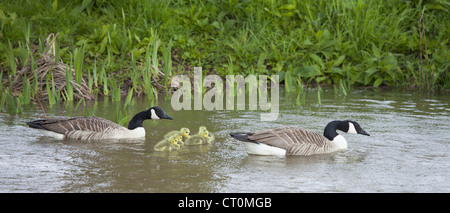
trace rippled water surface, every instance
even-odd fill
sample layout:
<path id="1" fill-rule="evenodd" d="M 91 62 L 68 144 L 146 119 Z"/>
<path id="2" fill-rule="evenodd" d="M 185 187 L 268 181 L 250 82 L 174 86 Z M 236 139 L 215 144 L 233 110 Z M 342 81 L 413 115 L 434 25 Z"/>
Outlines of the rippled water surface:
<path id="1" fill-rule="evenodd" d="M 269 122 L 259 121 L 261 111 L 174 111 L 169 102 L 160 101 L 159 105 L 175 120 L 144 121 L 147 134 L 146 139 L 87 142 L 68 140 L 61 141 L 43 136 L 40 131 L 26 127 L 25 121 L 37 119 L 45 114 L 39 106 L 32 106 L 24 110 L 24 115 L 16 116 L 5 113 L 0 114 L 0 192 L 450 192 L 450 95 L 436 96 L 394 91 L 353 90 L 346 96 L 338 95 L 332 90 L 325 90 L 321 97 L 321 106 L 317 101 L 317 91 L 311 90 L 303 96 L 281 94 L 280 102 L 281 114 L 277 121 Z M 321 133 L 328 121 L 348 119 L 357 121 L 371 136 L 343 134 L 348 142 L 348 150 L 329 154 L 305 157 L 295 156 L 255 156 L 247 154 L 243 145 L 229 137 L 228 133 L 234 131 L 250 131 L 260 129 L 296 125 Z M 188 127 L 195 133 L 202 124 L 216 134 L 216 142 L 210 145 L 187 147 L 179 151 L 169 152 L 154 152 L 153 147 L 167 131 Z M 69 106 L 46 107 L 46 115 L 53 117 L 84 115 L 92 105 L 88 103 L 85 107 L 81 106 L 75 111 Z M 116 108 L 121 106 L 108 102 L 99 102 L 96 116 L 113 120 Z M 148 108 L 149 104 L 144 101 L 137 101 L 127 112 L 133 114 Z"/>

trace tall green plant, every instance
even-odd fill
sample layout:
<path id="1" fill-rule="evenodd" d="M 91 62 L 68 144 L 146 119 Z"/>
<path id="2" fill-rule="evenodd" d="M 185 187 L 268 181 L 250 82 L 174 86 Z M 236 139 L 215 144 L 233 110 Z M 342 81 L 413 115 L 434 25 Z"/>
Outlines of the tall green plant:
<path id="1" fill-rule="evenodd" d="M 65 97 L 66 101 L 73 101 L 74 99 L 74 92 L 72 83 L 73 79 L 72 75 L 72 69 L 70 65 L 66 67 L 66 74 L 65 78 L 66 84 L 65 93 Z"/>
<path id="2" fill-rule="evenodd" d="M 172 41 L 170 40 L 166 46 L 163 49 L 164 69 L 163 67 L 164 73 L 164 86 L 166 86 L 167 87 L 170 82 L 168 81 L 170 77 L 172 74 L 172 55 L 171 51 L 172 45 Z"/>
<path id="3" fill-rule="evenodd" d="M 30 104 L 31 102 L 31 87 L 30 82 L 25 73 L 24 77 L 24 81 L 22 91 L 22 99 L 23 104 Z"/>
<path id="4" fill-rule="evenodd" d="M 11 43 L 8 39 L 8 49 L 6 53 L 6 56 L 10 70 L 12 75 L 16 75 L 17 70 L 17 66 L 16 64 L 14 51 L 12 47 Z"/>
<path id="5" fill-rule="evenodd" d="M 75 81 L 77 84 L 81 84 L 81 82 L 83 75 L 83 71 L 84 55 L 85 49 L 83 45 L 82 47 L 78 48 L 75 49 L 74 56 L 74 61 L 75 77 Z"/>

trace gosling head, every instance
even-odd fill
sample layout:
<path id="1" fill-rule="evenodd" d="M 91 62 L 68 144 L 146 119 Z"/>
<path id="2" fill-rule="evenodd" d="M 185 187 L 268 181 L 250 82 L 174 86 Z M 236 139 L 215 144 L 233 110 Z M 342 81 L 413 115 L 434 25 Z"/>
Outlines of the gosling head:
<path id="1" fill-rule="evenodd" d="M 176 138 L 179 145 L 180 144 L 183 142 L 182 137 L 183 139 L 182 135 L 180 135 Z"/>
<path id="2" fill-rule="evenodd" d="M 199 129 L 199 133 L 207 132 L 209 135 L 209 132 L 205 126 L 200 126 Z"/>
<path id="3" fill-rule="evenodd" d="M 183 137 L 188 138 L 191 134 L 189 129 L 187 128 L 183 128 L 179 131 L 182 133 Z"/>
<path id="4" fill-rule="evenodd" d="M 199 134 L 201 137 L 208 138 L 209 136 L 209 132 L 205 129 L 200 131 L 199 130 Z"/>
<path id="5" fill-rule="evenodd" d="M 173 136 L 169 138 L 170 143 L 174 145 L 175 145 L 179 144 L 181 136 Z"/>

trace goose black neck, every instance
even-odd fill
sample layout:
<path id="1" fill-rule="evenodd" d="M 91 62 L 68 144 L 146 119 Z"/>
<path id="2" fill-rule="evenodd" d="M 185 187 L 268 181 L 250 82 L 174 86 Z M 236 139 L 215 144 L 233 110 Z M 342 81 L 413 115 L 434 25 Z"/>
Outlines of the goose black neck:
<path id="1" fill-rule="evenodd" d="M 348 125 L 346 121 L 333 121 L 329 123 L 328 123 L 324 131 L 324 137 L 331 141 L 337 136 L 339 135 L 336 131 L 336 130 L 340 130 L 346 132 L 348 131 Z"/>
<path id="2" fill-rule="evenodd" d="M 138 127 L 143 127 L 143 121 L 147 119 L 148 119 L 147 116 L 148 112 L 147 114 L 146 111 L 142 111 L 144 112 L 137 113 L 130 121 L 128 127 L 128 129 L 132 130 Z"/>

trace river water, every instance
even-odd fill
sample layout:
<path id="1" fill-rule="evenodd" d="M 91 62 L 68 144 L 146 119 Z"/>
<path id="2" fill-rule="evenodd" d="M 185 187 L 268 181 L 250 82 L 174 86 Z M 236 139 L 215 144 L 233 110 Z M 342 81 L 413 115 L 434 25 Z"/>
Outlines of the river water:
<path id="1" fill-rule="evenodd" d="M 260 122 L 261 111 L 184 111 L 173 111 L 169 101 L 160 100 L 159 105 L 175 120 L 144 121 L 147 134 L 146 139 L 86 142 L 70 140 L 57 140 L 43 136 L 41 132 L 27 127 L 25 122 L 39 118 L 45 114 L 39 106 L 28 106 L 21 115 L 0 114 L 0 192 L 446 192 L 450 192 L 450 95 L 425 95 L 414 92 L 367 90 L 354 89 L 345 96 L 337 94 L 332 90 L 324 90 L 318 105 L 317 90 L 309 90 L 301 95 L 280 93 L 280 104 L 281 114 L 275 122 Z M 371 136 L 341 134 L 348 140 L 348 150 L 329 154 L 305 157 L 299 156 L 256 156 L 247 154 L 242 144 L 227 135 L 233 131 L 246 131 L 295 125 L 322 133 L 325 126 L 330 120 L 356 120 Z M 210 145 L 187 147 L 179 151 L 165 152 L 154 152 L 153 147 L 168 131 L 188 127 L 195 133 L 202 124 L 216 134 L 216 141 Z M 78 108 L 62 106 L 46 107 L 46 115 L 52 117 L 85 115 L 88 108 L 92 107 L 92 102 Z M 116 108 L 121 106 L 110 102 L 98 102 L 96 116 L 113 120 Z M 138 99 L 135 104 L 127 109 L 130 115 L 149 108 L 148 102 Z"/>

